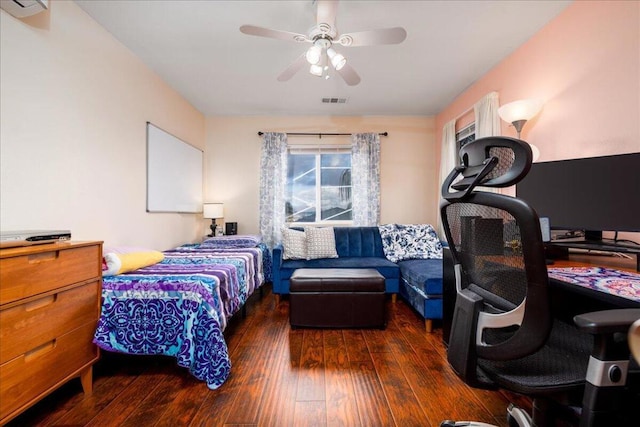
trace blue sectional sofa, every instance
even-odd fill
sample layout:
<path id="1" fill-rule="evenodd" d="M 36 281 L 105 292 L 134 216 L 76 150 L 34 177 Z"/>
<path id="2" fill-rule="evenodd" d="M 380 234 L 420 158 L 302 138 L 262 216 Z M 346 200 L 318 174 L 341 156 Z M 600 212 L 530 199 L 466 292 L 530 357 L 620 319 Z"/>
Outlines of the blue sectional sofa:
<path id="1" fill-rule="evenodd" d="M 443 287 L 443 263 L 442 259 L 433 259 L 421 260 L 405 260 L 398 262 L 401 274 L 401 278 L 399 290 L 402 297 L 421 315 L 425 318 L 425 326 L 428 332 L 431 332 L 433 326 L 432 319 L 443 319 L 443 303 L 442 299 Z"/>
<path id="2" fill-rule="evenodd" d="M 301 268 L 374 268 L 384 276 L 386 293 L 391 294 L 394 302 L 397 292 L 419 313 L 424 317 L 427 331 L 431 332 L 433 319 L 442 319 L 442 259 L 406 260 L 395 263 L 388 260 L 385 256 L 378 227 L 334 227 L 334 233 L 338 258 L 329 258 L 305 260 L 283 260 L 283 249 L 281 244 L 273 248 L 273 291 L 276 296 L 289 294 L 289 279 L 295 270 Z"/>

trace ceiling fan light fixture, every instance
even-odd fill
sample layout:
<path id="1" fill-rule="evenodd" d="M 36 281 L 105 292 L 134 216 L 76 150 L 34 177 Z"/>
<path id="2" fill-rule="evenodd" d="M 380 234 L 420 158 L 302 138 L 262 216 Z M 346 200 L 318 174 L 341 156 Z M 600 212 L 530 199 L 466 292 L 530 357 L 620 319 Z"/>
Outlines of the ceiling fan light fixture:
<path id="1" fill-rule="evenodd" d="M 323 67 L 319 65 L 315 64 L 313 64 L 310 66 L 309 73 L 315 76 L 320 77 L 323 75 Z"/>
<path id="2" fill-rule="evenodd" d="M 314 45 L 310 47 L 307 51 L 305 55 L 307 61 L 312 65 L 318 64 L 321 58 L 322 54 L 322 48 L 315 44 Z"/>
<path id="3" fill-rule="evenodd" d="M 341 54 L 336 52 L 333 48 L 329 48 L 328 50 L 327 48 L 327 53 L 334 68 L 338 71 L 343 68 L 346 63 L 346 61 L 345 57 Z"/>

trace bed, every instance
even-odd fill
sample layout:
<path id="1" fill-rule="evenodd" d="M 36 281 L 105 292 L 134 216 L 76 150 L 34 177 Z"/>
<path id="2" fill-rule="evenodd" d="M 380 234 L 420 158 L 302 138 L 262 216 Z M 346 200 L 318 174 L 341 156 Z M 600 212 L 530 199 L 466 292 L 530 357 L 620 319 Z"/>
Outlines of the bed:
<path id="1" fill-rule="evenodd" d="M 164 258 L 161 262 L 122 274 L 103 277 L 101 316 L 94 337 L 94 342 L 104 350 L 139 355 L 163 355 L 175 357 L 178 365 L 187 368 L 197 378 L 205 382 L 209 388 L 216 389 L 222 385 L 230 373 L 231 363 L 223 333 L 231 317 L 242 309 L 248 298 L 266 282 L 271 280 L 271 259 L 269 251 L 263 243 L 258 243 L 251 247 L 240 247 L 232 245 L 209 245 L 204 244 L 189 244 L 163 252 Z"/>

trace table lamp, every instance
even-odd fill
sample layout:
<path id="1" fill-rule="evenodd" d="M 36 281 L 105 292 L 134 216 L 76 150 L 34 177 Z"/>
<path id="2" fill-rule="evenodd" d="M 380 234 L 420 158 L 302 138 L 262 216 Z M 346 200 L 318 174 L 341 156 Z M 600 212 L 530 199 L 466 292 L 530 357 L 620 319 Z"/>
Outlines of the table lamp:
<path id="1" fill-rule="evenodd" d="M 212 233 L 207 236 L 212 237 L 216 235 L 215 230 L 216 232 L 216 219 L 224 217 L 223 203 L 203 203 L 203 217 L 212 220 L 210 227 Z"/>

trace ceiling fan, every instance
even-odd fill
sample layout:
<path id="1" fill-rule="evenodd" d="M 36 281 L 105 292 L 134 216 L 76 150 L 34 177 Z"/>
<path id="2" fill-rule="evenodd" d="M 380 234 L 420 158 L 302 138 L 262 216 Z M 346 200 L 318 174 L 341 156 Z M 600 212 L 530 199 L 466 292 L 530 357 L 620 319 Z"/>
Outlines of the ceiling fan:
<path id="1" fill-rule="evenodd" d="M 398 27 L 340 34 L 336 27 L 337 0 L 316 0 L 317 12 L 316 25 L 312 27 L 307 35 L 303 34 L 271 29 L 250 25 L 242 25 L 239 30 L 244 34 L 312 44 L 307 50 L 284 70 L 278 77 L 278 81 L 287 81 L 307 64 L 310 66 L 309 71 L 314 76 L 329 78 L 330 65 L 341 76 L 348 85 L 353 86 L 360 82 L 360 77 L 348 63 L 345 57 L 334 49 L 335 44 L 347 47 L 351 47 L 390 44 L 398 44 L 404 41 L 407 34 L 404 28 Z"/>

